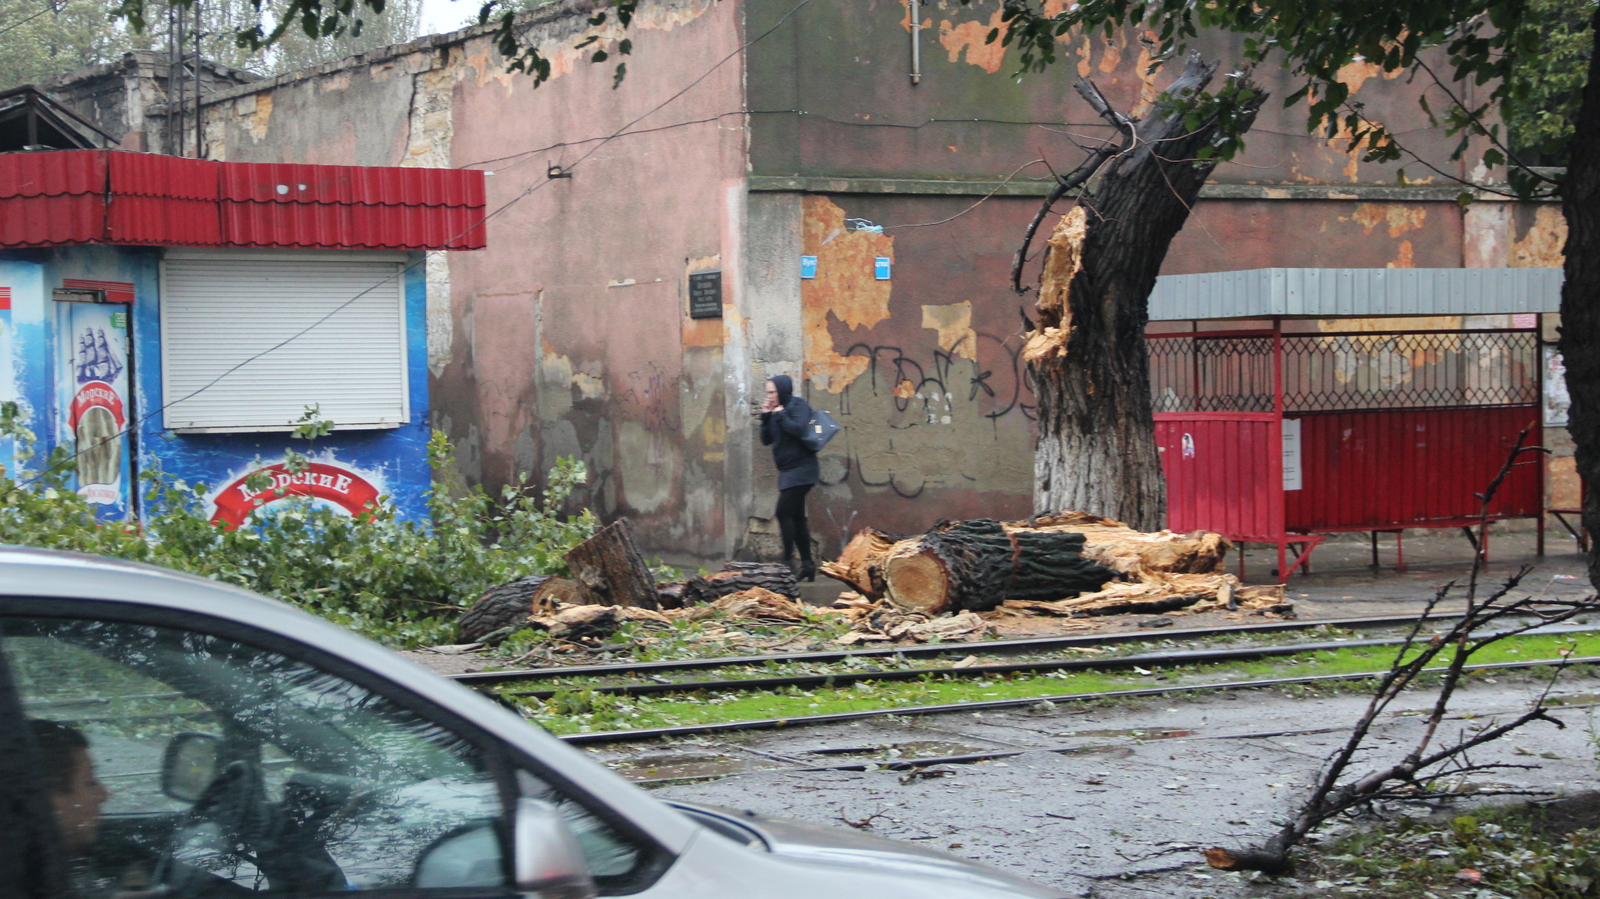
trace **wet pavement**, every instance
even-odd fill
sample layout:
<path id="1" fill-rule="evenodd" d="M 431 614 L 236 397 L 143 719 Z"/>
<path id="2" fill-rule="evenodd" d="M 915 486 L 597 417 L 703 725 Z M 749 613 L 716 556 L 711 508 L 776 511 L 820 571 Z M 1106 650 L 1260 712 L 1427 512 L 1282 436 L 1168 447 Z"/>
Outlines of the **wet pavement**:
<path id="1" fill-rule="evenodd" d="M 666 798 L 724 806 L 845 827 L 930 845 L 1061 887 L 1063 895 L 1126 899 L 1149 896 L 1232 897 L 1359 892 L 1359 886 L 1259 879 L 1209 869 L 1199 851 L 1212 845 L 1236 848 L 1261 844 L 1297 806 L 1368 700 L 1363 696 L 1256 691 L 1106 705 L 963 713 L 595 750 L 596 755 Z M 1405 536 L 1405 570 L 1398 570 L 1394 534 L 1379 535 L 1379 567 L 1373 567 L 1367 535 L 1318 547 L 1309 576 L 1296 573 L 1286 590 L 1303 620 L 1403 614 L 1420 611 L 1446 581 L 1467 582 L 1474 549 L 1458 531 L 1411 532 Z M 1477 781 L 1477 788 L 1547 789 L 1561 794 L 1596 788 L 1594 705 L 1600 705 L 1600 680 L 1574 677 L 1562 682 L 1564 730 L 1540 723 L 1479 750 L 1472 760 L 1538 767 L 1506 770 Z M 1532 567 L 1521 588 L 1553 597 L 1576 598 L 1592 593 L 1573 540 L 1550 533 L 1546 557 L 1534 556 L 1534 533 L 1496 531 L 1480 581 L 1491 590 L 1524 564 Z M 1447 740 L 1523 710 L 1539 687 L 1532 680 L 1489 678 L 1460 693 L 1441 736 Z M 1415 744 L 1430 695 L 1406 697 L 1375 729 L 1357 773 L 1395 760 Z M 1021 753 L 989 761 L 940 765 L 921 774 L 882 768 L 906 757 L 978 755 L 996 752 Z M 1272 582 L 1276 551 L 1251 545 L 1245 555 L 1247 583 Z M 798 770 L 863 762 L 869 771 Z M 1419 815 L 1431 809 L 1413 806 L 1388 810 Z M 661 783 L 666 778 L 715 778 L 697 782 Z M 1440 608 L 1459 608 L 1459 593 Z"/>
<path id="2" fill-rule="evenodd" d="M 1367 702 L 1366 696 L 1264 690 L 1108 704 L 1087 704 L 865 721 L 848 724 L 596 748 L 592 755 L 667 798 L 750 810 L 914 841 L 1023 874 L 1076 897 L 1245 897 L 1360 892 L 1358 885 L 1258 880 L 1208 869 L 1199 851 L 1212 845 L 1236 848 L 1260 844 L 1298 806 L 1325 759 L 1336 749 Z M 1459 531 L 1413 531 L 1406 533 L 1401 571 L 1394 534 L 1379 534 L 1379 564 L 1374 568 L 1367 534 L 1324 544 L 1313 553 L 1311 574 L 1294 574 L 1285 593 L 1305 620 L 1416 613 L 1449 581 L 1466 584 L 1474 550 Z M 1555 692 L 1570 704 L 1558 714 L 1566 729 L 1540 723 L 1477 751 L 1472 761 L 1538 766 L 1500 770 L 1484 786 L 1578 793 L 1596 788 L 1594 707 L 1600 707 L 1600 679 L 1570 676 Z M 1537 557 L 1532 530 L 1494 530 L 1481 582 L 1489 591 L 1522 566 L 1531 566 L 1521 590 L 1557 598 L 1579 598 L 1592 592 L 1572 538 L 1552 530 L 1545 555 Z M 1539 687 L 1529 677 L 1483 677 L 1459 694 L 1440 739 L 1450 739 L 1522 711 Z M 1414 744 L 1429 694 L 1404 697 L 1375 729 L 1357 773 L 1395 760 Z M 1254 545 L 1245 548 L 1245 582 L 1275 583 L 1276 550 Z M 912 771 L 888 769 L 901 758 L 1018 753 L 1006 757 Z M 1175 619 L 1180 627 L 1235 624 L 1207 614 Z M 808 601 L 825 603 L 836 589 L 806 584 Z M 1141 623 L 1131 619 L 1108 623 L 1107 630 L 1134 629 Z M 1459 591 L 1440 606 L 1444 611 L 1461 607 Z M 1429 810 L 1413 806 L 1387 810 L 1415 815 Z M 827 770 L 853 764 L 866 770 Z"/>
<path id="3" fill-rule="evenodd" d="M 698 740 L 594 753 L 640 776 L 718 776 L 717 772 L 782 764 L 785 768 L 654 787 L 658 796 L 841 826 L 863 825 L 864 832 L 923 843 L 1061 888 L 1065 896 L 1128 897 L 1148 896 L 1245 897 L 1316 889 L 1311 882 L 1257 882 L 1207 868 L 1199 851 L 1212 845 L 1236 848 L 1262 843 L 1306 794 L 1307 787 L 1367 702 L 1360 694 L 1307 697 L 1259 690 L 1187 700 L 1163 699 L 1119 706 L 957 714 Z M 1591 710 L 1600 679 L 1575 679 L 1561 688 L 1576 706 L 1557 713 L 1567 729 L 1540 723 L 1479 750 L 1473 761 L 1539 765 L 1537 770 L 1508 770 L 1478 784 L 1572 792 L 1592 789 L 1596 778 Z M 1447 739 L 1522 710 L 1536 687 L 1500 681 L 1466 689 L 1442 732 Z M 1428 696 L 1418 694 L 1382 720 L 1357 771 L 1398 759 L 1418 737 Z M 852 757 L 888 765 L 901 756 L 924 756 L 930 748 L 939 755 L 1002 750 L 1021 753 L 990 761 L 911 771 L 798 771 L 793 768 L 840 763 Z M 1396 810 L 1415 815 L 1429 811 L 1415 806 Z"/>
<path id="4" fill-rule="evenodd" d="M 1369 535 L 1348 535 L 1322 544 L 1311 554 L 1311 574 L 1293 573 L 1285 591 L 1301 618 L 1327 618 L 1406 614 L 1421 609 L 1443 584 L 1453 581 L 1464 587 L 1470 575 L 1474 550 L 1459 530 L 1408 530 L 1404 536 L 1404 569 L 1397 569 L 1399 554 L 1394 533 L 1378 534 L 1378 566 L 1373 566 Z M 1518 521 L 1515 531 L 1500 525 L 1491 527 L 1488 560 L 1480 574 L 1480 583 L 1493 590 L 1524 565 L 1533 568 L 1522 580 L 1522 590 L 1559 598 L 1577 598 L 1593 592 L 1586 575 L 1585 561 L 1572 538 L 1557 530 L 1546 531 L 1546 555 L 1536 556 L 1536 537 L 1530 525 Z M 1276 548 L 1252 544 L 1245 546 L 1245 583 L 1275 583 Z M 1442 607 L 1459 607 L 1459 590 Z M 1237 555 L 1229 555 L 1228 569 L 1237 574 Z"/>

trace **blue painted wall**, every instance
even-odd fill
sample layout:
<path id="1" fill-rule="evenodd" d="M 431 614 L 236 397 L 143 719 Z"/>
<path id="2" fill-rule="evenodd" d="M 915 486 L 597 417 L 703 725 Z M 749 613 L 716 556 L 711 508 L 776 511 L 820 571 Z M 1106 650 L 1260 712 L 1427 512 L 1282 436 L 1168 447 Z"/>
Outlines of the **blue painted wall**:
<path id="1" fill-rule="evenodd" d="M 0 252 L 0 288 L 10 288 L 11 309 L 0 314 L 0 400 L 15 399 L 28 413 L 28 425 L 37 434 L 39 461 L 56 445 L 73 447 L 73 371 L 68 315 L 51 295 L 67 279 L 132 283 L 135 287 L 130 319 L 133 346 L 128 421 L 135 441 L 130 467 L 134 473 L 158 467 L 172 477 L 208 487 L 209 509 L 249 505 L 237 482 L 264 466 L 281 463 L 288 448 L 309 456 L 317 467 L 296 481 L 298 487 L 309 481 L 318 500 L 335 505 L 372 493 L 388 496 L 405 518 L 426 519 L 425 495 L 432 481 L 425 454 L 429 431 L 425 331 L 426 288 L 422 253 L 411 254 L 405 276 L 410 419 L 398 429 L 337 431 L 310 444 L 282 433 L 176 434 L 163 427 L 159 278 L 160 249 L 95 246 Z M 130 510 L 119 505 L 102 506 L 107 517 L 126 517 Z M 0 463 L 10 464 L 9 448 L 0 444 Z"/>

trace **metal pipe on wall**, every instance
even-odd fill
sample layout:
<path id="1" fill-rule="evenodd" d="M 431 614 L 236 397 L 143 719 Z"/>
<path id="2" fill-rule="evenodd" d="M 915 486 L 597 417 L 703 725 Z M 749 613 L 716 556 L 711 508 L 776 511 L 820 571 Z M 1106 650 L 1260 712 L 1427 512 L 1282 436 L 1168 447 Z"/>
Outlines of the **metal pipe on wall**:
<path id="1" fill-rule="evenodd" d="M 920 0 L 910 0 L 909 9 L 911 28 L 911 66 L 910 79 L 913 84 L 920 84 Z"/>
<path id="2" fill-rule="evenodd" d="M 199 0 L 193 2 L 194 14 L 195 65 L 194 74 L 195 110 L 195 158 L 199 159 L 205 156 L 203 141 L 203 127 L 201 89 L 202 46 L 201 7 Z"/>

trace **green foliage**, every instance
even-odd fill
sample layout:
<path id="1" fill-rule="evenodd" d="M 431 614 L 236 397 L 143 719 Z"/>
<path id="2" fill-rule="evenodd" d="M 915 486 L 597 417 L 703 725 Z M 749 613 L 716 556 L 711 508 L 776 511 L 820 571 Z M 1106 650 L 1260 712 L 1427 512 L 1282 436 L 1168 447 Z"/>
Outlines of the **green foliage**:
<path id="1" fill-rule="evenodd" d="M 194 4 L 188 3 L 138 4 L 139 27 L 135 27 L 116 0 L 0 0 L 0 88 L 40 81 L 87 66 L 114 61 L 133 49 L 167 50 L 176 15 L 183 15 L 186 52 L 193 53 Z M 263 20 L 277 22 L 290 12 L 291 0 L 207 0 L 199 6 L 202 57 L 261 75 L 276 75 L 415 39 L 420 33 L 421 0 L 375 0 L 383 15 L 349 6 L 344 29 L 308 38 L 302 30 L 287 30 L 271 45 L 239 41 L 238 34 L 258 27 Z"/>
<path id="2" fill-rule="evenodd" d="M 1469 880 L 1477 883 L 1480 895 L 1525 897 L 1529 899 L 1600 899 L 1600 834 L 1588 829 L 1563 834 L 1550 832 L 1536 806 L 1487 810 L 1442 821 L 1406 818 L 1346 835 L 1328 847 L 1317 861 L 1323 877 L 1359 884 L 1363 894 L 1376 897 L 1423 896 L 1446 891 Z"/>
<path id="3" fill-rule="evenodd" d="M 1573 135 L 1573 121 L 1586 77 L 1593 40 L 1589 20 L 1595 8 L 1589 0 L 1528 0 L 1528 14 L 1520 27 L 1536 32 L 1526 42 L 1538 51 L 1522 54 L 1512 62 L 1510 89 L 1501 107 L 1508 140 L 1529 165 L 1565 164 L 1566 145 Z"/>
<path id="4" fill-rule="evenodd" d="M 130 48 L 126 29 L 111 20 L 106 6 L 62 0 L 0 0 L 0 88 L 39 81 L 76 68 L 108 61 Z"/>
<path id="5" fill-rule="evenodd" d="M 1593 5 L 1570 0 L 1356 0 L 1340 4 L 1294 0 L 1218 0 L 1202 4 L 1184 0 L 1082 0 L 1051 16 L 1042 0 L 1002 0 L 1002 26 L 991 31 L 988 39 L 1018 49 L 1023 72 L 1043 71 L 1057 61 L 1063 35 L 1137 27 L 1154 36 L 1153 65 L 1185 56 L 1203 32 L 1227 31 L 1244 36 L 1238 66 L 1280 65 L 1302 85 L 1284 100 L 1286 106 L 1306 102 L 1309 130 L 1347 141 L 1349 149 L 1370 161 L 1398 161 L 1407 153 L 1387 124 L 1371 120 L 1339 73 L 1354 62 L 1374 65 L 1384 73 L 1407 73 L 1433 80 L 1449 99 L 1440 116 L 1424 106 L 1427 115 L 1458 139 L 1452 159 L 1476 152 L 1487 165 L 1513 164 L 1512 185 L 1525 195 L 1550 187 L 1549 181 L 1520 163 L 1512 151 L 1518 140 L 1533 140 L 1546 154 L 1560 153 L 1569 114 L 1554 98 L 1569 104 L 1588 73 L 1575 63 L 1588 43 L 1580 21 L 1594 13 Z M 1510 140 L 1492 112 L 1502 107 L 1519 134 Z M 1546 77 L 1559 68 L 1561 79 Z"/>
<path id="6" fill-rule="evenodd" d="M 153 466 L 143 474 L 145 489 L 143 526 L 96 521 L 92 507 L 67 486 L 72 463 L 58 452 L 36 476 L 26 471 L 33 436 L 19 426 L 14 404 L 0 408 L 0 429 L 17 439 L 19 471 L 0 477 L 0 542 L 75 550 L 164 565 L 242 586 L 289 602 L 398 647 L 451 641 L 458 612 L 489 587 L 528 574 L 565 574 L 563 552 L 594 533 L 596 520 L 590 511 L 565 516 L 561 511 L 574 488 L 587 480 L 583 464 L 568 459 L 558 462 L 542 495 L 524 483 L 506 488 L 495 503 L 481 489 L 464 487 L 454 469 L 450 449 L 442 434 L 435 433 L 428 450 L 437 483 L 429 498 L 432 526 L 399 519 L 387 498 L 354 519 L 300 497 L 283 497 L 238 529 L 210 522 L 204 515 L 205 486 L 185 484 Z M 327 433 L 312 414 L 302 429 L 306 434 Z"/>

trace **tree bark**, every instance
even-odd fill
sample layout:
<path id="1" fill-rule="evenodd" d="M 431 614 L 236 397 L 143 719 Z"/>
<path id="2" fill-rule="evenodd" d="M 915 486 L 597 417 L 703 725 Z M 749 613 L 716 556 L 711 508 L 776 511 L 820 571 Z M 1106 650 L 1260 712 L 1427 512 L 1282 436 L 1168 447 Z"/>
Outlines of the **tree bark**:
<path id="1" fill-rule="evenodd" d="M 575 600 L 580 588 L 571 579 L 542 575 L 532 575 L 490 588 L 458 621 L 459 640 L 464 643 L 478 642 L 492 634 L 508 627 L 518 630 L 527 625 L 529 617 L 537 612 L 540 606 L 550 607 Z"/>
<path id="2" fill-rule="evenodd" d="M 1081 533 L 1040 531 L 1009 531 L 991 518 L 939 524 L 919 538 L 896 543 L 880 564 L 888 602 L 900 611 L 936 615 L 950 610 L 988 611 L 1008 600 L 1058 600 L 1098 590 L 1117 575 L 1113 570 L 1083 557 L 1085 538 Z"/>
<path id="3" fill-rule="evenodd" d="M 566 553 L 564 557 L 579 586 L 578 603 L 593 605 L 613 605 L 655 610 L 660 608 L 653 577 L 633 538 L 628 520 L 622 517 Z"/>
<path id="4" fill-rule="evenodd" d="M 758 587 L 792 600 L 799 600 L 800 596 L 797 584 L 790 569 L 786 565 L 775 563 L 751 563 L 731 562 L 717 572 L 687 581 L 681 593 L 681 607 L 686 608 L 710 603 L 724 596 Z"/>
<path id="5" fill-rule="evenodd" d="M 1075 510 L 1117 519 L 1145 532 L 1163 527 L 1165 516 L 1164 478 L 1155 442 L 1144 331 L 1148 316 L 1148 300 L 1171 240 L 1184 225 L 1202 186 L 1218 159 L 1199 159 L 1201 148 L 1222 146 L 1228 137 L 1214 117 L 1189 130 L 1186 113 L 1164 97 L 1186 97 L 1204 88 L 1217 67 L 1192 54 L 1183 72 L 1148 118 L 1135 125 L 1112 111 L 1091 84 L 1079 83 L 1079 90 L 1114 125 L 1137 128 L 1133 146 L 1113 160 L 1050 238 L 1038 300 L 1039 321 L 1024 351 L 1039 403 L 1034 506 L 1038 511 Z M 1266 95 L 1257 91 L 1234 127 L 1247 130 Z"/>
<path id="6" fill-rule="evenodd" d="M 1590 534 L 1600 534 L 1600 436 L 1600 30 L 1600 9 L 1591 16 L 1591 39 L 1595 41 L 1573 135 L 1566 175 L 1561 187 L 1562 207 L 1568 230 L 1565 248 L 1559 347 L 1564 360 L 1570 398 L 1569 431 L 1574 442 L 1576 471 L 1588 486 L 1582 521 Z M 1591 582 L 1600 588 L 1600 541 L 1589 541 L 1588 568 Z"/>

